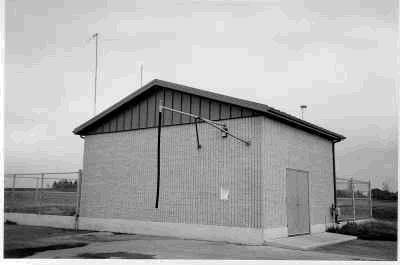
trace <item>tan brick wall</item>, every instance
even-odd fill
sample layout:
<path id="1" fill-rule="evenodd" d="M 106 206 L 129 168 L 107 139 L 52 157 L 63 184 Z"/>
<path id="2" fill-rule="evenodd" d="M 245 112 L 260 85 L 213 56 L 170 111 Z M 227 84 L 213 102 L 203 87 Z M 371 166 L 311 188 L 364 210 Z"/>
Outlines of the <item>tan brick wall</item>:
<path id="1" fill-rule="evenodd" d="M 81 217 L 133 219 L 141 221 L 170 222 L 193 224 L 218 225 L 261 228 L 272 228 L 286 226 L 286 204 L 285 181 L 286 168 L 300 169 L 310 172 L 310 202 L 311 224 L 322 224 L 330 221 L 329 207 L 333 202 L 332 157 L 330 141 L 264 117 L 254 117 L 226 121 L 231 132 L 253 141 L 249 147 L 231 138 L 222 138 L 217 130 L 205 124 L 199 124 L 199 132 L 202 148 L 197 151 L 194 125 L 185 125 L 162 127 L 160 209 L 154 209 L 156 189 L 156 149 L 157 129 L 147 129 L 117 133 L 94 135 L 85 137 L 84 172 L 82 190 Z M 229 201 L 220 201 L 220 186 L 227 187 L 230 191 Z"/>
<path id="2" fill-rule="evenodd" d="M 311 225 L 316 224 L 323 224 L 326 222 L 331 222 L 329 208 L 333 202 L 333 174 L 331 146 L 331 142 L 323 138 L 286 125 L 281 123 L 264 117 L 262 139 L 263 195 L 263 223 L 266 228 L 287 226 L 286 213 L 286 190 L 285 186 L 286 174 L 286 168 L 298 169 L 310 172 L 309 175 L 310 188 L 309 192 L 310 198 L 310 218 Z"/>
<path id="3" fill-rule="evenodd" d="M 148 129 L 117 133 L 93 135 L 85 137 L 84 172 L 82 190 L 81 216 L 99 218 L 115 218 L 162 222 L 172 222 L 247 227 L 261 227 L 261 135 L 262 117 L 253 117 L 226 121 L 230 131 L 246 139 L 251 139 L 252 143 L 249 147 L 231 138 L 222 138 L 219 131 L 205 124 L 199 124 L 199 134 L 202 147 L 199 151 L 196 147 L 196 142 L 194 125 L 186 125 L 163 127 L 161 151 L 161 180 L 159 209 L 154 209 L 156 190 L 156 151 L 157 129 Z M 225 201 L 220 200 L 220 186 L 230 189 L 229 199 Z"/>

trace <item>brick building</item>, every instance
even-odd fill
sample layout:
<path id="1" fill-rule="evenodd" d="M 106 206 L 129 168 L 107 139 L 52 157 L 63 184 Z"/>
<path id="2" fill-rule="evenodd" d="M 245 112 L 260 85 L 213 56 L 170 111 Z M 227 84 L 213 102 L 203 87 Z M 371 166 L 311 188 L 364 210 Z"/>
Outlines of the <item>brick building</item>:
<path id="1" fill-rule="evenodd" d="M 335 203 L 334 143 L 345 139 L 345 137 L 264 105 L 159 80 L 154 80 L 75 129 L 74 133 L 84 138 L 84 160 L 80 217 L 80 229 L 88 229 L 158 235 L 166 235 L 210 240 L 262 244 L 264 240 L 292 235 L 321 232 L 334 221 L 330 210 Z M 158 112 L 160 99 L 165 106 L 226 124 L 229 132 L 252 142 L 247 145 L 231 137 L 222 137 L 222 133 L 206 123 L 198 123 L 198 132 L 201 148 L 197 148 L 194 119 L 188 116 L 163 110 L 160 150 L 160 172 L 159 207 L 155 208 L 157 181 L 157 136 Z"/>

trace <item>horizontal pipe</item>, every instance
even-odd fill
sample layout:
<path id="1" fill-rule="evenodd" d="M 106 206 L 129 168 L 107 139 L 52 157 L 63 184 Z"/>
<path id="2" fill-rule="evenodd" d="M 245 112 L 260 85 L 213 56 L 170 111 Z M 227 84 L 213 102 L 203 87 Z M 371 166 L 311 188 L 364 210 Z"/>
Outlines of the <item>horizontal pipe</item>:
<path id="1" fill-rule="evenodd" d="M 208 122 L 208 120 L 204 120 L 204 119 L 200 117 L 199 119 L 203 120 L 204 121 L 210 125 L 214 127 L 222 132 L 223 132 L 240 141 L 246 144 L 246 145 L 250 145 L 250 141 L 246 141 L 238 137 L 237 137 L 229 132 L 223 129 L 212 123 Z"/>
<path id="2" fill-rule="evenodd" d="M 221 123 L 209 120 L 193 114 L 184 112 L 167 107 L 163 106 L 160 107 L 160 108 L 168 110 L 174 112 L 179 113 L 184 115 L 189 116 L 196 119 L 200 119 L 204 121 L 210 123 L 212 123 L 222 126 L 226 125 L 223 123 Z"/>
<path id="3" fill-rule="evenodd" d="M 212 121 L 193 114 L 187 113 L 173 109 L 164 106 L 160 106 L 160 108 L 168 110 L 172 112 L 174 112 L 189 116 L 199 120 L 201 120 L 205 122 L 219 130 L 244 143 L 247 145 L 250 145 L 250 141 L 246 141 L 238 137 L 223 129 L 217 126 L 226 126 L 225 124 Z"/>

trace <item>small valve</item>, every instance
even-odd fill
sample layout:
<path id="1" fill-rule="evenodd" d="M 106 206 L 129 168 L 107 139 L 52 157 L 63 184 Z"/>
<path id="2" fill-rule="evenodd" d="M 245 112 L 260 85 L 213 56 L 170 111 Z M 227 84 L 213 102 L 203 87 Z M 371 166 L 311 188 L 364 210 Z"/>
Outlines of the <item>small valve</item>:
<path id="1" fill-rule="evenodd" d="M 223 132 L 222 133 L 222 137 L 224 138 L 228 136 L 228 133 L 227 135 L 228 130 L 227 126 L 224 124 L 222 127 Z"/>
<path id="2" fill-rule="evenodd" d="M 340 214 L 340 208 L 338 207 L 334 207 L 333 203 L 330 208 L 331 214 L 331 215 L 337 224 L 338 221 L 338 218 Z"/>

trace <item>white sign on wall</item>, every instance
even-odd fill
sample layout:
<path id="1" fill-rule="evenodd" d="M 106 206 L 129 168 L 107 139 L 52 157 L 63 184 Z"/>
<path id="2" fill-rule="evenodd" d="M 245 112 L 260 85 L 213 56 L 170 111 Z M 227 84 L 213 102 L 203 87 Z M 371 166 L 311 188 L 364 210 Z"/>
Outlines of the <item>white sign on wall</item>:
<path id="1" fill-rule="evenodd" d="M 228 200 L 229 193 L 229 189 L 224 187 L 221 187 L 220 194 L 220 199 L 223 200 Z"/>

